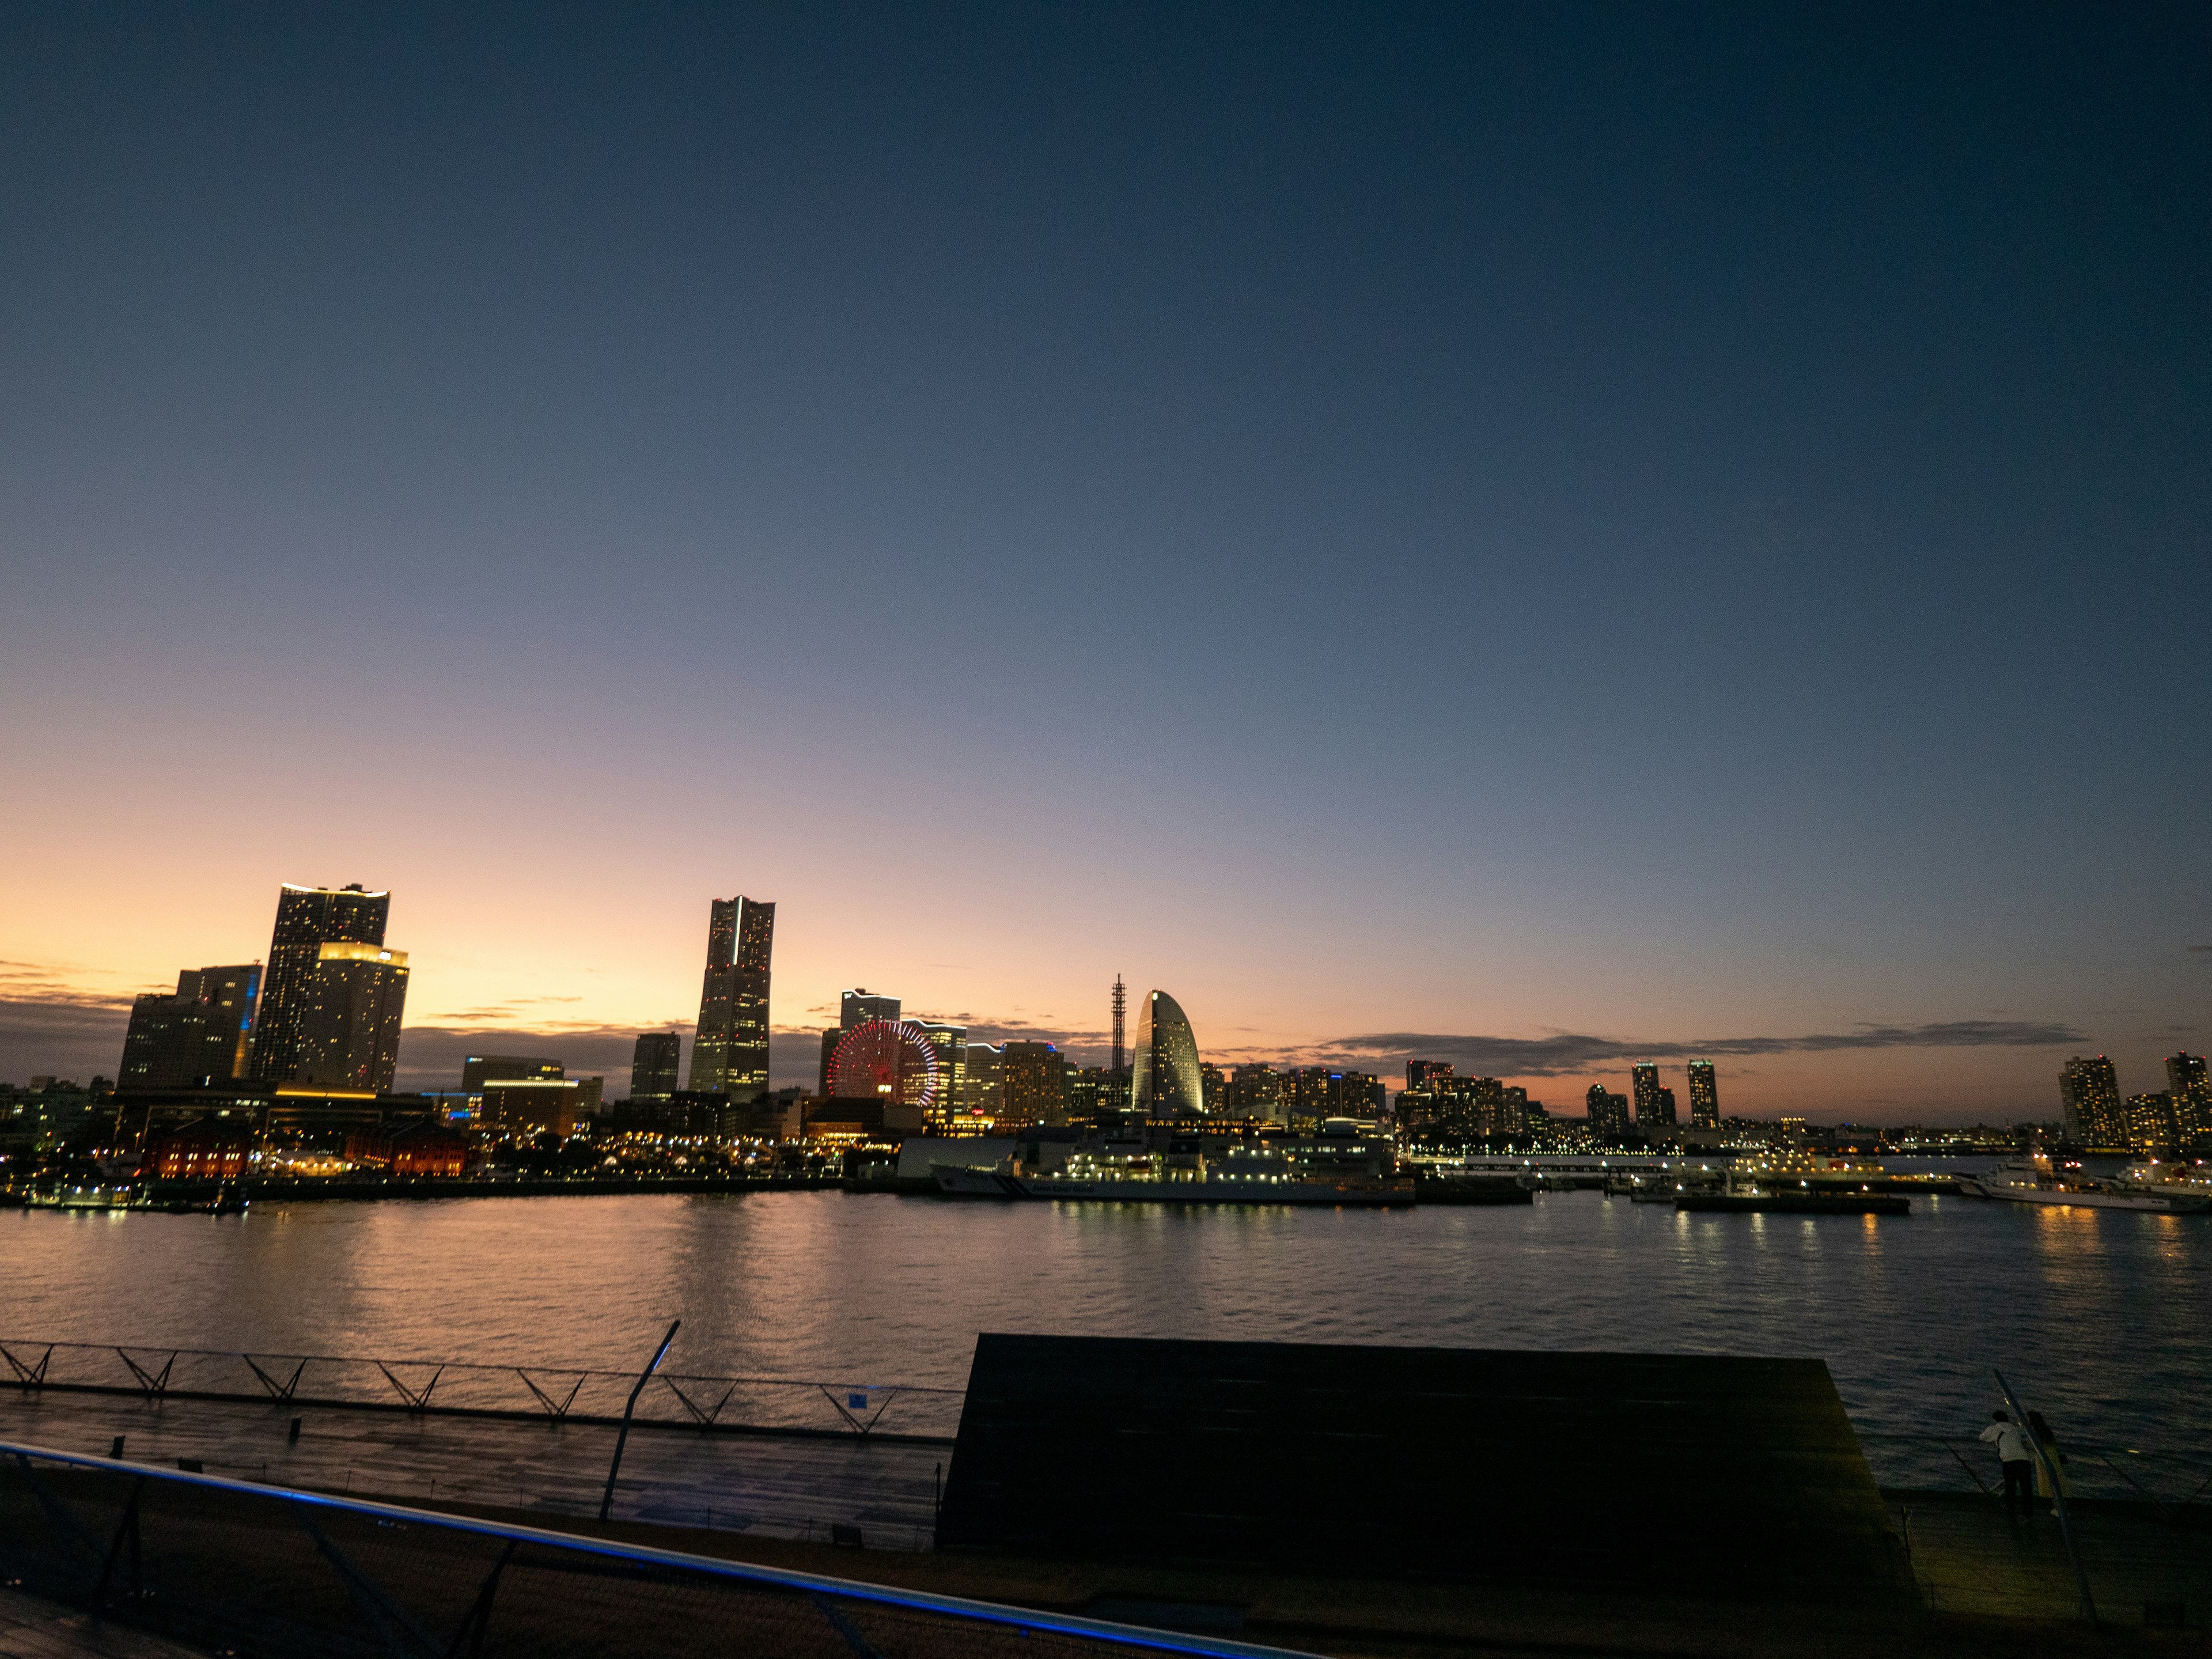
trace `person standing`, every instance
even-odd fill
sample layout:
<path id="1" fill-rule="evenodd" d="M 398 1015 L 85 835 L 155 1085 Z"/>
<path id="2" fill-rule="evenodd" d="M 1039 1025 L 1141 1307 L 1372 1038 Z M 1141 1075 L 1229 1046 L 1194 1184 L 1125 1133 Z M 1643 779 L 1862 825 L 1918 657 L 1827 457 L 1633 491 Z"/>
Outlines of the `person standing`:
<path id="1" fill-rule="evenodd" d="M 2002 1470 L 2004 1505 L 2008 1514 L 2014 1511 L 2031 1517 L 2033 1512 L 2033 1454 L 2022 1425 L 2014 1423 L 2004 1410 L 1993 1411 L 1991 1424 L 1980 1433 L 1979 1439 L 1996 1445 Z"/>

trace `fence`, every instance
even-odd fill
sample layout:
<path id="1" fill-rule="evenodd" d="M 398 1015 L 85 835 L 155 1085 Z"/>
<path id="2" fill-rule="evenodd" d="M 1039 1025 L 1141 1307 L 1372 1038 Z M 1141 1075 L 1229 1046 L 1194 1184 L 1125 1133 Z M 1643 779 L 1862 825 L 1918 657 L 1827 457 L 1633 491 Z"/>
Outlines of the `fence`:
<path id="1" fill-rule="evenodd" d="M 521 1659 L 521 1656 L 679 1656 L 753 1652 L 852 1659 L 1171 1653 L 1265 1658 L 1283 1650 L 1022 1608 L 94 1458 L 0 1441 L 0 1570 L 14 1587 L 183 1642 L 252 1659 L 308 1652 L 428 1659 Z"/>
<path id="2" fill-rule="evenodd" d="M 191 1398 L 535 1419 L 557 1422 L 618 1422 L 639 1371 L 360 1356 L 305 1355 L 0 1339 L 0 1382 L 24 1389 L 137 1395 L 149 1400 Z M 957 1428 L 963 1389 L 853 1382 L 656 1372 L 636 1402 L 638 1424 L 710 1431 L 949 1442 Z"/>
<path id="3" fill-rule="evenodd" d="M 2147 1504 L 2155 1512 L 2177 1519 L 2212 1522 L 2212 1462 L 2169 1453 L 2068 1438 L 2061 1443 L 2069 1493 L 2083 1499 Z M 1997 1496 L 2001 1483 L 1994 1449 L 1974 1437 L 1884 1432 L 1859 1430 L 1856 1436 L 1886 1487 Z"/>

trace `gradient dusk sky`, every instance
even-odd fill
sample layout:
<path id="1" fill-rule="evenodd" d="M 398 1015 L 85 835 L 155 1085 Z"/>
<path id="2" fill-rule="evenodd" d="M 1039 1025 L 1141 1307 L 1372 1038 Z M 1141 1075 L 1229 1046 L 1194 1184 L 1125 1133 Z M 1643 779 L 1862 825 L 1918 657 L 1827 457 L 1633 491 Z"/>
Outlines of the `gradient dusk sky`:
<path id="1" fill-rule="evenodd" d="M 392 889 L 391 943 L 413 953 L 403 1082 L 451 1085 L 465 1047 L 557 1053 L 624 1088 L 630 1033 L 694 1018 L 710 896 L 776 901 L 775 1024 L 797 1034 L 858 983 L 975 1025 L 1101 1044 L 1111 978 L 1174 992 L 1210 1059 L 1457 1060 L 1568 1109 L 1636 1058 L 1715 1054 L 1727 1109 L 1889 1122 L 2057 1115 L 2059 1063 L 2106 1050 L 2128 1090 L 2162 1087 L 2159 1054 L 2210 1041 L 2212 655 L 2212 12 L 2203 7 L 772 7 L 13 6 L 0 21 L 0 660 L 8 805 L 0 837 L 0 1079 L 114 1073 L 127 998 L 191 966 L 264 957 L 282 880 Z M 811 1038 L 779 1042 L 777 1080 L 811 1079 Z"/>

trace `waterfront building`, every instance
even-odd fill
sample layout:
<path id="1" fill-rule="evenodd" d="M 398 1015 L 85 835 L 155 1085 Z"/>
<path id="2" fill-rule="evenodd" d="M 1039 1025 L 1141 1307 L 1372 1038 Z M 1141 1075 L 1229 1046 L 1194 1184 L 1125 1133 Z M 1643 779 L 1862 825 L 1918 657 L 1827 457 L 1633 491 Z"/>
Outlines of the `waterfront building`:
<path id="1" fill-rule="evenodd" d="M 1283 1078 L 1269 1065 L 1256 1062 L 1237 1066 L 1231 1072 L 1224 1094 L 1229 1116 L 1281 1121 L 1287 1116 Z"/>
<path id="2" fill-rule="evenodd" d="M 1631 1128 L 1630 1102 L 1626 1096 L 1607 1091 L 1601 1083 L 1592 1083 L 1586 1095 L 1586 1120 L 1589 1133 L 1595 1139 L 1617 1140 L 1626 1138 Z"/>
<path id="3" fill-rule="evenodd" d="M 329 890 L 286 884 L 282 885 L 268 961 L 261 981 L 255 1024 L 252 1076 L 281 1082 L 293 1079 L 298 1072 L 304 1023 L 319 969 L 321 947 L 331 943 L 382 946 L 388 919 L 390 893 L 366 891 L 358 883 Z"/>
<path id="4" fill-rule="evenodd" d="M 478 1124 L 520 1139 L 549 1132 L 566 1138 L 596 1117 L 603 1100 L 604 1079 L 597 1077 L 575 1079 L 541 1078 L 495 1079 L 484 1084 Z"/>
<path id="5" fill-rule="evenodd" d="M 1433 1092 L 1438 1085 L 1453 1076 L 1454 1066 L 1451 1062 L 1419 1060 L 1411 1060 L 1407 1062 L 1405 1086 L 1407 1090 Z"/>
<path id="6" fill-rule="evenodd" d="M 1377 1118 L 1388 1111 L 1388 1091 L 1379 1079 L 1368 1074 L 1321 1066 L 1291 1068 L 1282 1074 L 1285 1117 L 1293 1124 L 1316 1124 L 1328 1117 Z"/>
<path id="7" fill-rule="evenodd" d="M 1200 1062 L 1201 1097 L 1205 1109 L 1208 1115 L 1218 1115 L 1223 1109 L 1225 1078 L 1220 1068 L 1210 1063 Z"/>
<path id="8" fill-rule="evenodd" d="M 1652 1121 L 1658 1127 L 1673 1127 L 1678 1124 L 1676 1096 L 1670 1087 L 1662 1086 L 1657 1090 L 1654 1103 L 1656 1115 Z"/>
<path id="9" fill-rule="evenodd" d="M 841 994 L 840 1014 L 840 1030 L 848 1030 L 875 1020 L 897 1024 L 902 1016 L 900 998 L 869 993 L 864 988 L 844 990 Z"/>
<path id="10" fill-rule="evenodd" d="M 939 1081 L 935 1100 L 930 1109 L 930 1122 L 933 1127 L 943 1127 L 958 1117 L 965 1094 L 966 1027 L 941 1021 L 917 1020 L 910 1022 L 937 1053 L 939 1068 Z"/>
<path id="11" fill-rule="evenodd" d="M 406 953 L 369 944 L 326 943 L 319 947 L 317 965 L 301 1014 L 293 1079 L 313 1088 L 386 1093 L 393 1086 L 409 971 Z"/>
<path id="12" fill-rule="evenodd" d="M 2071 1056 L 2058 1075 L 2066 1136 L 2081 1146 L 2118 1148 L 2130 1145 L 2129 1126 L 2113 1062 L 2102 1054 L 2092 1057 Z"/>
<path id="13" fill-rule="evenodd" d="M 2212 1075 L 2209 1075 L 2207 1057 L 2180 1052 L 2166 1057 L 2164 1061 L 2176 1122 L 2176 1151 L 2187 1151 L 2198 1137 L 2212 1132 Z"/>
<path id="14" fill-rule="evenodd" d="M 1531 1107 L 1525 1087 L 1516 1085 L 1504 1087 L 1493 1133 L 1507 1137 L 1517 1137 L 1522 1135 L 1528 1126 Z M 1538 1103 L 1534 1109 L 1540 1115 L 1541 1107 Z"/>
<path id="15" fill-rule="evenodd" d="M 1079 1068 L 1068 1065 L 1065 1085 L 1068 1120 L 1093 1121 L 1111 1116 L 1127 1108 L 1130 1082 L 1126 1071 L 1103 1067 Z"/>
<path id="16" fill-rule="evenodd" d="M 994 1123 L 1003 1111 L 1002 1047 L 972 1041 L 966 1045 L 963 1115 L 970 1122 Z"/>
<path id="17" fill-rule="evenodd" d="M 210 1116 L 198 1118 L 149 1139 L 142 1152 L 141 1174 L 153 1180 L 196 1182 L 235 1182 L 248 1172 L 258 1138 L 250 1124 Z"/>
<path id="18" fill-rule="evenodd" d="M 348 1135 L 344 1155 L 349 1161 L 380 1165 L 392 1178 L 459 1177 L 466 1173 L 470 1144 L 466 1134 L 428 1118 Z"/>
<path id="19" fill-rule="evenodd" d="M 1661 1122 L 1661 1087 L 1657 1065 L 1650 1062 L 1638 1062 L 1632 1068 L 1632 1093 L 1635 1123 L 1639 1128 Z M 1671 1112 L 1664 1121 L 1672 1123 Z"/>
<path id="20" fill-rule="evenodd" d="M 637 1037 L 634 1050 L 629 1099 L 642 1103 L 667 1102 L 678 1087 L 680 1073 L 680 1036 L 677 1031 L 643 1033 Z"/>
<path id="21" fill-rule="evenodd" d="M 2128 1097 L 2125 1107 L 2128 1146 L 2136 1152 L 2150 1154 L 2175 1150 L 2179 1136 L 2174 1096 L 2169 1091 L 2135 1095 Z"/>
<path id="22" fill-rule="evenodd" d="M 691 1056 L 689 1085 L 693 1091 L 744 1091 L 766 1089 L 769 1084 L 770 969 L 775 905 L 740 896 L 711 901 L 708 951 L 698 1023 Z"/>
<path id="23" fill-rule="evenodd" d="M 1717 1099 L 1716 1069 L 1712 1061 L 1698 1059 L 1688 1063 L 1688 1079 L 1692 1127 L 1703 1129 L 1718 1129 L 1721 1120 Z"/>
<path id="24" fill-rule="evenodd" d="M 226 1080 L 251 1073 L 255 1019 L 262 970 L 258 963 L 182 970 L 174 993 L 146 994 L 135 999 L 116 1086 L 127 1089 L 181 1087 L 205 1079 Z"/>
<path id="25" fill-rule="evenodd" d="M 1002 1046 L 999 1060 L 1002 1107 L 996 1121 L 999 1128 L 1024 1128 L 1036 1125 L 1056 1126 L 1066 1123 L 1066 1066 L 1055 1044 L 1035 1041 L 1010 1041 Z"/>
<path id="26" fill-rule="evenodd" d="M 1175 999 L 1157 988 L 1142 999 L 1133 1055 L 1132 1105 L 1151 1116 L 1203 1116 L 1205 1103 L 1199 1054 L 1191 1024 Z"/>
<path id="27" fill-rule="evenodd" d="M 564 1063 L 556 1059 L 507 1055 L 471 1055 L 465 1057 L 461 1077 L 462 1092 L 471 1095 L 480 1094 L 489 1082 L 510 1079 L 562 1079 L 565 1075 Z"/>

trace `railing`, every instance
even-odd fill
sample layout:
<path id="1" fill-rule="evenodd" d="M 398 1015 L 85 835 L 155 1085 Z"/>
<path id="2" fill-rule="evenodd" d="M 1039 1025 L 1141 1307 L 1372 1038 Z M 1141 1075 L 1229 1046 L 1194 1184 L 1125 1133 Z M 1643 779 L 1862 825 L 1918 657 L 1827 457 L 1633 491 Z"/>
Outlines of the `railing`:
<path id="1" fill-rule="evenodd" d="M 618 1423 L 638 1370 L 489 1364 L 393 1357 L 310 1355 L 0 1339 L 0 1388 L 135 1395 L 149 1401 L 191 1398 L 591 1423 Z M 957 1427 L 963 1389 L 908 1385 L 659 1371 L 637 1400 L 638 1425 L 720 1431 L 949 1443 Z"/>
<path id="2" fill-rule="evenodd" d="M 21 1590 L 186 1643 L 255 1658 L 306 1653 L 448 1659 L 566 1655 L 816 1654 L 836 1659 L 1161 1653 L 1289 1659 L 1286 1650 L 431 1512 L 108 1461 L 0 1441 L 0 1572 Z"/>
<path id="3" fill-rule="evenodd" d="M 2196 1525 L 2212 1522 L 2212 1462 L 2161 1451 L 2069 1439 L 2062 1441 L 2063 1472 L 2075 1498 L 2148 1504 L 2154 1513 Z M 1977 1492 L 1997 1501 L 2002 1485 L 1994 1449 L 1976 1437 L 1861 1431 L 1856 1435 L 1887 1486 L 1935 1492 Z"/>

